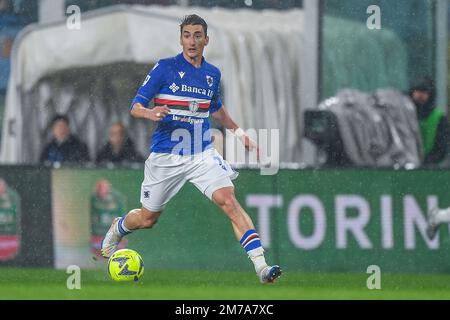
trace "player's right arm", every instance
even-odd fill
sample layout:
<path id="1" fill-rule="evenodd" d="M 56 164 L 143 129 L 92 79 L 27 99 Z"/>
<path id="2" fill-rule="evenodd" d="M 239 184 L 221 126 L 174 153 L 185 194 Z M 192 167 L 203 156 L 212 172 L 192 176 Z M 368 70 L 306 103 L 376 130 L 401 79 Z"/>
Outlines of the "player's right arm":
<path id="1" fill-rule="evenodd" d="M 169 113 L 170 109 L 166 106 L 161 106 L 150 109 L 145 107 L 140 103 L 138 102 L 139 103 L 134 103 L 132 109 L 131 108 L 131 113 L 132 117 L 149 119 L 153 121 L 160 121 Z"/>
<path id="2" fill-rule="evenodd" d="M 159 91 L 163 84 L 164 78 L 164 63 L 161 61 L 159 61 L 147 76 L 144 82 L 138 91 L 135 97 L 132 102 L 130 109 L 130 112 L 133 117 L 149 119 L 153 121 L 160 121 L 169 113 L 170 109 L 166 106 L 161 106 L 150 109 L 148 108 L 148 104 Z"/>

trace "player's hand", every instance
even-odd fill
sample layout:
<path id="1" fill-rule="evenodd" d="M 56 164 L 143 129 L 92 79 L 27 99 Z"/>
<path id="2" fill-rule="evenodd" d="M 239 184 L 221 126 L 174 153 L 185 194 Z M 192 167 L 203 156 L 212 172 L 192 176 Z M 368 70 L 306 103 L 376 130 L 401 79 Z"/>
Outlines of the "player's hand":
<path id="1" fill-rule="evenodd" d="M 257 160 L 261 159 L 260 158 L 260 149 L 257 143 L 250 138 L 247 134 L 246 134 L 241 137 L 241 140 L 244 145 L 246 149 L 246 150 L 251 151 L 256 150 Z"/>
<path id="2" fill-rule="evenodd" d="M 154 108 L 150 110 L 150 119 L 153 121 L 161 121 L 170 111 L 170 109 L 165 105 L 163 106 L 159 106 Z"/>

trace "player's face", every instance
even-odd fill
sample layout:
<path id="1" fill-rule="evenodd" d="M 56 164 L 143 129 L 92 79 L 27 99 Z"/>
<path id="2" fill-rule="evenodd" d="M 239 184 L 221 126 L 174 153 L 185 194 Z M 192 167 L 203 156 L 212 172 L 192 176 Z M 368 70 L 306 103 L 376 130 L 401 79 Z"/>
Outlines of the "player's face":
<path id="1" fill-rule="evenodd" d="M 208 44 L 209 40 L 208 36 L 205 35 L 202 25 L 185 25 L 183 29 L 180 40 L 183 50 L 184 55 L 188 57 L 192 60 L 202 59 L 204 47 Z"/>

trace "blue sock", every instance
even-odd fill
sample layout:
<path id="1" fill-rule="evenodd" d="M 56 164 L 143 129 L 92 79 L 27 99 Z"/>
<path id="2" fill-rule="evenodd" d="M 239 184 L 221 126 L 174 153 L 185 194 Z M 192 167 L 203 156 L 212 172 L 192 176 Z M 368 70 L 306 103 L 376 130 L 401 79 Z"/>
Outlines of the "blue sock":
<path id="1" fill-rule="evenodd" d="M 249 229 L 243 236 L 240 241 L 240 243 L 243 247 L 252 261 L 254 265 L 256 273 L 259 274 L 267 265 L 264 256 L 264 250 L 261 243 L 258 233 L 253 229 Z"/>
<path id="2" fill-rule="evenodd" d="M 132 231 L 126 228 L 124 224 L 125 216 L 123 217 L 121 217 L 117 225 L 118 231 L 122 236 L 124 236 L 130 234 Z"/>
<path id="3" fill-rule="evenodd" d="M 261 242 L 258 233 L 253 229 L 249 229 L 243 236 L 240 241 L 240 243 L 243 247 L 247 253 L 252 250 L 260 248 L 262 249 Z"/>

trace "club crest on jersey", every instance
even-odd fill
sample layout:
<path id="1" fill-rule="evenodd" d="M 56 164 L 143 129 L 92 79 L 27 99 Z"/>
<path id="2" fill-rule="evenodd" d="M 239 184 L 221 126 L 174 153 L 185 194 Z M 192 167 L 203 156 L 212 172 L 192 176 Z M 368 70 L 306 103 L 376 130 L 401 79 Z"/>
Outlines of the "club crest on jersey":
<path id="1" fill-rule="evenodd" d="M 179 72 L 178 73 L 181 79 L 184 77 L 185 73 L 186 72 L 181 71 Z"/>
<path id="2" fill-rule="evenodd" d="M 213 84 L 213 77 L 212 77 L 208 75 L 206 76 L 207 82 L 210 88 Z"/>
<path id="3" fill-rule="evenodd" d="M 195 111 L 196 113 L 199 108 L 199 103 L 196 101 L 190 101 L 189 104 L 189 110 L 194 113 Z"/>

